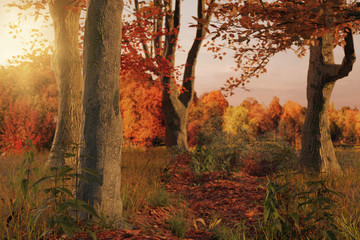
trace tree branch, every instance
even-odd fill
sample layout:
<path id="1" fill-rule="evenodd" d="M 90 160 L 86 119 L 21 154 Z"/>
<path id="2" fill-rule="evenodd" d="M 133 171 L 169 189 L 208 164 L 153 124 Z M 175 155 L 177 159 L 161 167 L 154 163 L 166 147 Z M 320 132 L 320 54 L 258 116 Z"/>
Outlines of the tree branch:
<path id="1" fill-rule="evenodd" d="M 143 27 L 141 23 L 141 19 L 137 15 L 139 11 L 139 5 L 138 0 L 135 0 L 134 2 L 135 6 L 135 10 L 137 14 L 136 14 L 135 14 L 137 18 L 138 25 L 140 29 Z M 145 39 L 141 39 L 141 41 L 143 48 L 146 58 L 150 58 L 150 54 L 149 49 L 145 41 L 143 40 Z"/>
<path id="2" fill-rule="evenodd" d="M 329 70 L 333 69 L 332 73 L 330 75 L 326 80 L 325 78 L 325 83 L 335 82 L 339 79 L 346 77 L 351 72 L 356 59 L 353 40 L 352 29 L 348 28 L 345 28 L 345 32 L 347 33 L 345 40 L 346 43 L 344 47 L 344 53 L 345 55 L 341 64 L 342 65 L 325 65 L 324 67 L 328 69 Z"/>
<path id="3" fill-rule="evenodd" d="M 188 54 L 185 66 L 182 86 L 184 91 L 180 94 L 179 98 L 182 103 L 187 106 L 191 103 L 193 95 L 194 90 L 195 76 L 195 72 L 196 62 L 201 45 L 204 38 L 205 38 L 208 26 L 213 13 L 213 4 L 215 0 L 211 0 L 206 14 L 204 13 L 205 9 L 205 0 L 198 0 L 197 16 L 199 20 L 198 22 L 198 26 L 196 31 L 196 35 L 191 48 Z"/>

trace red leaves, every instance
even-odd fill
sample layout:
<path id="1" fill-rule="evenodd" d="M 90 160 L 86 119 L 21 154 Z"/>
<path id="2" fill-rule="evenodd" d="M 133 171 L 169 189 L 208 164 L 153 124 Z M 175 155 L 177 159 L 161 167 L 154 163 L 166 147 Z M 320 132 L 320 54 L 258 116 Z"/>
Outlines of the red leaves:
<path id="1" fill-rule="evenodd" d="M 0 152 L 17 153 L 22 152 L 25 140 L 28 138 L 32 140 L 34 145 L 38 148 L 46 148 L 50 147 L 54 133 L 56 124 L 55 119 L 57 108 L 57 91 L 54 77 L 49 68 L 49 56 L 40 55 L 36 57 L 34 55 L 31 63 L 24 62 L 16 66 L 0 69 L 2 78 L 0 82 L 0 91 L 2 94 L 0 97 Z"/>

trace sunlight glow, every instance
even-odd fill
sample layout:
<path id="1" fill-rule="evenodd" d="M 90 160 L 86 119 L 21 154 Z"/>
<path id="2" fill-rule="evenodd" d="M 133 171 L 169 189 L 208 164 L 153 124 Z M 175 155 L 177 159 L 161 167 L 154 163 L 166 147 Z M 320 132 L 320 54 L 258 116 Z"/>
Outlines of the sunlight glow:
<path id="1" fill-rule="evenodd" d="M 0 53 L 1 51 L 0 60 L 0 65 L 8 65 L 11 58 L 24 54 L 36 48 L 43 48 L 53 40 L 53 32 L 51 27 L 47 27 L 39 20 L 35 21 L 34 17 L 27 16 L 22 18 L 21 23 L 18 19 L 20 13 L 17 9 L 13 8 L 9 9 L 10 8 L 4 6 L 3 9 L 7 9 L 0 15 Z M 45 42 L 40 43 L 40 40 L 45 40 Z M 30 50 L 31 46 L 34 48 Z"/>

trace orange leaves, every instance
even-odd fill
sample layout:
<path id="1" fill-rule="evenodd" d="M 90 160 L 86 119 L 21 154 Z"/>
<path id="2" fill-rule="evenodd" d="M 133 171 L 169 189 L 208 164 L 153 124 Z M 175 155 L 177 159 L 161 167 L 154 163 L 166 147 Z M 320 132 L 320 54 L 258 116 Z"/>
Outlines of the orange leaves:
<path id="1" fill-rule="evenodd" d="M 0 152 L 21 152 L 25 139 L 30 138 L 37 148 L 48 148 L 51 144 L 56 125 L 55 118 L 58 106 L 57 101 L 57 90 L 54 77 L 49 68 L 50 64 L 49 56 L 32 56 L 31 62 L 20 62 L 18 66 L 10 66 L 5 69 L 1 69 L 0 90 L 1 94 L 0 101 Z"/>
<path id="2" fill-rule="evenodd" d="M 164 135 L 164 122 L 161 107 L 161 87 L 157 85 L 149 79 L 149 75 L 138 74 L 134 71 L 128 71 L 126 75 L 121 75 L 121 88 L 120 105 L 122 112 L 124 137 L 133 144 L 140 146 L 152 146 L 161 143 Z"/>
<path id="3" fill-rule="evenodd" d="M 283 0 L 269 1 L 254 0 L 250 1 L 230 1 L 226 3 L 220 4 L 214 15 L 221 22 L 213 26 L 215 30 L 213 34 L 212 40 L 222 41 L 217 47 L 224 48 L 230 48 L 234 51 L 235 69 L 241 71 L 240 76 L 229 79 L 223 90 L 231 92 L 234 88 L 244 86 L 247 80 L 253 77 L 257 77 L 266 71 L 266 65 L 269 61 L 269 58 L 279 52 L 289 49 L 295 50 L 299 57 L 304 56 L 307 49 L 305 45 L 316 45 L 317 39 L 327 33 L 330 29 L 335 30 L 335 44 L 339 45 L 343 43 L 343 33 L 345 27 L 355 28 L 360 29 L 359 16 L 355 17 L 352 13 L 356 11 L 353 5 L 349 3 L 339 3 L 339 1 L 289 1 Z M 220 50 L 212 46 L 207 49 L 214 52 L 214 57 L 218 59 Z"/>
<path id="4" fill-rule="evenodd" d="M 201 132 L 205 132 L 208 133 L 221 130 L 222 121 L 222 117 L 229 104 L 228 102 L 220 91 L 213 91 L 203 95 L 199 100 L 195 99 L 189 110 L 187 135 L 188 133 L 188 144 L 191 146 L 196 144 L 198 134 Z"/>

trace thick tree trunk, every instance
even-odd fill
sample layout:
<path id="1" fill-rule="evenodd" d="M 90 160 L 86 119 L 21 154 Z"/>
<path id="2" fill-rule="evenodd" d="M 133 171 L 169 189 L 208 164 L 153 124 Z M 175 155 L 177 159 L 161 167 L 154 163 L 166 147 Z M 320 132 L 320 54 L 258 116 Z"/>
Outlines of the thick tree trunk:
<path id="1" fill-rule="evenodd" d="M 177 93 L 169 93 L 169 90 L 163 90 L 162 103 L 162 108 L 164 116 L 165 122 L 165 142 L 167 147 L 169 148 L 177 146 L 177 147 L 187 149 L 187 114 L 188 110 L 186 106 L 178 99 Z"/>
<path id="2" fill-rule="evenodd" d="M 120 90 L 119 75 L 120 67 L 122 18 L 123 0 L 109 0 L 97 1 L 93 0 L 88 3 L 84 42 L 84 79 L 83 116 L 81 130 L 81 135 L 83 147 L 80 152 L 80 157 L 79 168 L 91 168 L 97 170 L 100 174 L 102 183 L 79 181 L 78 188 L 76 192 L 77 198 L 89 203 L 100 213 L 100 212 L 117 226 L 122 226 L 122 203 L 120 194 L 121 168 L 122 124 L 122 120 L 119 105 L 119 94 Z"/>
<path id="3" fill-rule="evenodd" d="M 50 166 L 59 166 L 65 163 L 64 154 L 71 152 L 72 144 L 79 143 L 80 124 L 81 114 L 81 99 L 83 87 L 83 81 L 81 71 L 82 67 L 78 44 L 79 23 L 80 11 L 73 11 L 74 1 L 70 0 L 49 1 L 49 8 L 53 20 L 55 35 L 55 49 L 52 62 L 53 68 L 58 85 L 59 95 L 59 104 L 56 130 L 49 159 L 47 164 Z"/>
<path id="4" fill-rule="evenodd" d="M 305 121 L 303 128 L 302 139 L 302 146 L 300 158 L 300 167 L 305 170 L 319 172 L 324 172 L 328 173 L 342 171 L 336 158 L 334 148 L 331 140 L 328 109 L 331 95 L 336 80 L 347 76 L 352 69 L 353 64 L 355 60 L 352 35 L 351 30 L 348 29 L 348 34 L 346 38 L 345 56 L 341 65 L 334 64 L 333 48 L 334 44 L 334 39 L 331 32 L 327 34 L 319 40 L 319 44 L 315 46 L 310 46 L 310 59 L 307 84 L 307 96 L 308 104 Z"/>
<path id="5" fill-rule="evenodd" d="M 212 6 L 213 0 L 210 3 L 210 7 L 207 13 L 205 13 L 205 0 L 198 0 L 198 19 L 202 22 L 198 22 L 198 26 L 192 47 L 189 51 L 185 66 L 182 88 L 183 87 L 181 95 L 179 94 L 175 84 L 170 77 L 163 77 L 162 81 L 164 86 L 162 104 L 165 122 L 165 139 L 167 148 L 176 146 L 182 148 L 187 149 L 187 124 L 188 110 L 192 101 L 194 92 L 195 72 L 196 62 L 202 42 L 205 37 L 207 28 L 212 15 Z M 165 56 L 171 61 L 172 67 L 175 64 L 174 57 L 176 46 L 177 35 L 173 36 L 174 40 L 170 38 L 168 42 L 167 40 L 168 45 L 166 49 Z M 169 24 L 170 20 L 166 18 L 167 29 L 179 28 L 180 12 L 179 13 L 180 3 L 177 1 L 178 6 L 175 7 L 173 22 Z"/>

